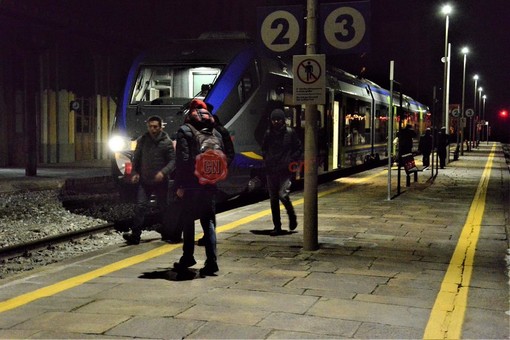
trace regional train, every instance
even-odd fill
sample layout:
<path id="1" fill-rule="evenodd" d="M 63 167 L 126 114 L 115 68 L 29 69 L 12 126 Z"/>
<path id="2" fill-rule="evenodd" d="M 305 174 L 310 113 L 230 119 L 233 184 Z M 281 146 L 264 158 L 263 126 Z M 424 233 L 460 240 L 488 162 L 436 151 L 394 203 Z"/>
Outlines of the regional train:
<path id="1" fill-rule="evenodd" d="M 144 53 L 135 60 L 129 72 L 121 101 L 118 107 L 109 146 L 113 153 L 112 170 L 115 178 L 121 178 L 129 168 L 137 137 L 146 132 L 146 119 L 152 115 L 160 115 L 165 123 L 164 130 L 172 136 L 183 122 L 185 110 L 193 98 L 201 99 L 213 106 L 213 113 L 229 131 L 235 147 L 236 155 L 228 170 L 228 179 L 217 184 L 224 197 L 231 197 L 262 187 L 265 181 L 263 160 L 261 156 L 261 144 L 263 135 L 268 127 L 270 111 L 276 107 L 284 108 L 287 118 L 287 124 L 295 129 L 300 137 L 304 137 L 305 106 L 293 104 L 293 84 L 292 61 L 259 53 L 255 43 L 244 36 L 218 36 L 204 35 L 197 39 L 174 41 L 164 48 Z M 338 68 L 326 67 L 326 103 L 318 106 L 318 175 L 330 174 L 371 162 L 383 160 L 395 152 L 387 150 L 390 92 L 367 79 L 361 79 Z M 394 93 L 393 107 L 395 127 L 410 124 L 421 134 L 430 124 L 430 113 L 428 107 L 403 94 Z M 293 164 L 298 179 L 303 172 L 303 164 Z"/>

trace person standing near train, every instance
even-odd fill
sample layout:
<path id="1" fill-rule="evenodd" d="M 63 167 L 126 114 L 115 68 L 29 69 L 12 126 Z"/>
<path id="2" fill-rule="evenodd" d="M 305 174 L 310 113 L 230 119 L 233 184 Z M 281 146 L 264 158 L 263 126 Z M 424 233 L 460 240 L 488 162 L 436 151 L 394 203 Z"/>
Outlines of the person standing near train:
<path id="1" fill-rule="evenodd" d="M 433 139 L 430 128 L 427 128 L 424 135 L 421 136 L 419 141 L 419 145 L 418 149 L 422 154 L 422 162 L 424 167 L 426 168 L 430 166 L 430 155 L 432 151 L 433 147 Z"/>
<path id="2" fill-rule="evenodd" d="M 291 201 L 289 196 L 292 174 L 289 168 L 290 163 L 299 160 L 302 154 L 301 143 L 295 131 L 285 123 L 285 114 L 283 110 L 278 108 L 273 110 L 270 115 L 270 126 L 264 136 L 262 144 L 262 153 L 264 160 L 267 177 L 267 187 L 269 192 L 272 217 L 274 228 L 270 234 L 274 236 L 286 234 L 281 228 L 282 224 L 281 221 L 279 200 L 283 203 L 289 218 L 289 230 L 295 230 L 298 224 L 296 215 Z"/>
<path id="3" fill-rule="evenodd" d="M 153 194 L 157 197 L 157 202 L 161 215 L 167 210 L 168 176 L 175 168 L 175 153 L 173 144 L 167 133 L 163 131 L 163 122 L 160 116 L 150 116 L 146 122 L 148 131 L 138 138 L 133 157 L 132 167 L 131 182 L 138 185 L 137 189 L 136 200 L 133 223 L 130 233 L 124 233 L 123 236 L 127 243 L 135 245 L 140 243 L 141 235 L 146 213 L 149 209 L 150 196 Z"/>
<path id="4" fill-rule="evenodd" d="M 444 168 L 446 164 L 447 148 L 449 144 L 449 137 L 446 131 L 446 127 L 441 127 L 441 128 L 438 134 L 437 141 L 437 151 L 439 159 L 439 164 L 441 169 L 445 169 Z"/>

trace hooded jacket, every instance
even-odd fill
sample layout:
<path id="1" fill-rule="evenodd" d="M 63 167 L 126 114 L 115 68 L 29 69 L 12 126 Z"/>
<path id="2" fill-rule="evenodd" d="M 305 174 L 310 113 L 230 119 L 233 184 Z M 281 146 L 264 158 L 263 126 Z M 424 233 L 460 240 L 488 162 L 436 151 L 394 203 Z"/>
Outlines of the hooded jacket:
<path id="1" fill-rule="evenodd" d="M 134 174 L 139 174 L 142 184 L 152 185 L 155 184 L 154 179 L 156 174 L 160 171 L 167 176 L 175 169 L 175 151 L 171 140 L 166 132 L 162 131 L 153 139 L 148 131 L 138 138 L 133 158 L 133 166 Z"/>
<path id="2" fill-rule="evenodd" d="M 300 160 L 302 152 L 301 147 L 301 143 L 295 131 L 291 128 L 284 125 L 282 127 L 277 129 L 272 127 L 265 133 L 262 145 L 262 151 L 267 173 L 290 171 L 289 166 L 291 162 Z"/>

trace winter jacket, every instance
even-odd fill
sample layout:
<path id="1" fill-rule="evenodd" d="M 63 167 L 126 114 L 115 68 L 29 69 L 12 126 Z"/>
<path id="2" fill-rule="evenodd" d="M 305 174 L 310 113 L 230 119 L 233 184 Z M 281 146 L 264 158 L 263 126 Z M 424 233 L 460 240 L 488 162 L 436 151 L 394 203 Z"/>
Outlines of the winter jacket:
<path id="1" fill-rule="evenodd" d="M 212 188 L 216 186 L 212 185 L 203 185 L 199 184 L 199 181 L 195 174 L 195 159 L 198 154 L 199 146 L 198 146 L 192 131 L 185 123 L 177 130 L 176 147 L 176 160 L 175 183 L 175 188 Z M 188 124 L 192 124 L 196 129 L 211 129 L 221 141 L 222 136 L 218 131 L 211 126 L 204 127 L 204 125 L 193 121 L 189 121 Z"/>
<path id="2" fill-rule="evenodd" d="M 262 147 L 262 151 L 267 173 L 276 172 L 289 171 L 289 166 L 291 162 L 299 161 L 302 154 L 301 143 L 296 133 L 291 127 L 284 126 L 280 129 L 276 129 L 272 128 L 266 131 L 263 140 Z"/>
<path id="3" fill-rule="evenodd" d="M 175 151 L 171 140 L 166 132 L 162 131 L 154 140 L 148 131 L 145 134 L 138 138 L 133 158 L 133 174 L 139 174 L 142 185 L 143 184 L 151 185 L 155 183 L 154 180 L 156 174 L 160 171 L 167 176 L 175 169 Z"/>

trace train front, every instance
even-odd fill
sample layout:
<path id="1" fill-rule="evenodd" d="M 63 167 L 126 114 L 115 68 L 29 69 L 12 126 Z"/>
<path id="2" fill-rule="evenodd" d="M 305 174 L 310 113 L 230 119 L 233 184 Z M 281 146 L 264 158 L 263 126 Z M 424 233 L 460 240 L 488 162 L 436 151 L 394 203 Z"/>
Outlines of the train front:
<path id="1" fill-rule="evenodd" d="M 162 117 L 165 130 L 173 139 L 180 125 L 184 123 L 184 112 L 193 98 L 205 100 L 214 106 L 214 112 L 225 124 L 237 110 L 230 109 L 231 93 L 238 92 L 237 84 L 246 66 L 254 57 L 251 45 L 242 40 L 219 40 L 198 39 L 174 42 L 170 48 L 144 54 L 137 58 L 130 70 L 123 94 L 122 102 L 117 111 L 109 146 L 113 154 L 112 161 L 112 174 L 121 184 L 126 182 L 131 170 L 132 155 L 136 146 L 136 139 L 146 132 L 146 121 L 152 114 Z M 243 191 L 246 186 L 246 181 L 242 188 L 226 188 L 226 195 L 231 196 Z M 228 187 L 228 183 L 222 185 Z"/>

